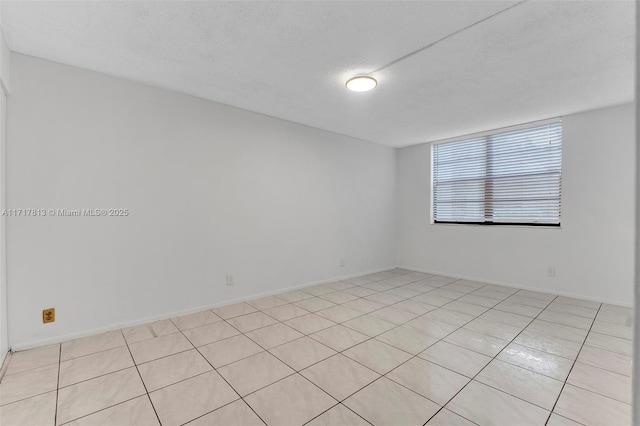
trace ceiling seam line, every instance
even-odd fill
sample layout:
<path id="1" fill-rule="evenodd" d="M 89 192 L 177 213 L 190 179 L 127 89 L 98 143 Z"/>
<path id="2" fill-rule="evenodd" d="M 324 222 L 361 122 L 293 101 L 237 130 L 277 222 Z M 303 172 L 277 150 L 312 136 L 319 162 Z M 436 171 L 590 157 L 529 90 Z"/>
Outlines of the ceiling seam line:
<path id="1" fill-rule="evenodd" d="M 447 39 L 475 26 L 492 18 L 503 13 L 512 9 L 526 2 L 528 0 L 523 0 L 519 2 L 495 13 L 471 24 L 461 29 L 447 35 L 437 40 L 409 53 L 386 64 L 368 73 L 370 75 L 379 72 L 396 64 L 407 59 L 432 47 Z"/>

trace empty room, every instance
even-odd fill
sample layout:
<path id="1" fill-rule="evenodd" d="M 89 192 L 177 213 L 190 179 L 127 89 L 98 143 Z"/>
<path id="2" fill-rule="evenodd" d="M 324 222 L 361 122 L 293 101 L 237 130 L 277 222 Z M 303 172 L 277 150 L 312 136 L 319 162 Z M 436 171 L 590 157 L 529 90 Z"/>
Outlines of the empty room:
<path id="1" fill-rule="evenodd" d="M 637 36 L 637 3 L 631 0 L 289 1 L 1 1 L 0 9 L 0 426 L 110 425 L 115 426 L 297 426 L 638 425 L 640 417 L 634 402 L 634 302 L 640 265 L 638 261 Z"/>

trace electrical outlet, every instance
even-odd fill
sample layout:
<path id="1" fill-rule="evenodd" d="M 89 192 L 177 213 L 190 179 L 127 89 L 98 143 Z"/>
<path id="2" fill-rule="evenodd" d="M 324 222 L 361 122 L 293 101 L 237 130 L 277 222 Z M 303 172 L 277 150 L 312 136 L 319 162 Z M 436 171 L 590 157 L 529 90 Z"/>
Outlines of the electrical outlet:
<path id="1" fill-rule="evenodd" d="M 555 277 L 555 267 L 553 266 L 549 266 L 547 269 L 547 276 L 550 277 Z"/>
<path id="2" fill-rule="evenodd" d="M 42 312 L 42 317 L 43 323 L 48 323 L 55 322 L 55 308 L 47 308 L 49 309 L 44 309 Z"/>
<path id="3" fill-rule="evenodd" d="M 233 286 L 234 284 L 234 276 L 232 275 L 227 275 L 226 278 L 226 285 L 229 286 Z"/>

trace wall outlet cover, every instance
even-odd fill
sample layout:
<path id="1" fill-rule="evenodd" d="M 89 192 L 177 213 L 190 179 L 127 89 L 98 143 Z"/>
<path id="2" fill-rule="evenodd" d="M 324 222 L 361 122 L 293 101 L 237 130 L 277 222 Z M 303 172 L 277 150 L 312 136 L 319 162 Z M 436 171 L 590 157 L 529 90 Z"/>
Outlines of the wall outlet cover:
<path id="1" fill-rule="evenodd" d="M 42 312 L 42 317 L 43 323 L 48 323 L 55 322 L 55 308 L 47 308 L 49 309 L 44 309 Z"/>

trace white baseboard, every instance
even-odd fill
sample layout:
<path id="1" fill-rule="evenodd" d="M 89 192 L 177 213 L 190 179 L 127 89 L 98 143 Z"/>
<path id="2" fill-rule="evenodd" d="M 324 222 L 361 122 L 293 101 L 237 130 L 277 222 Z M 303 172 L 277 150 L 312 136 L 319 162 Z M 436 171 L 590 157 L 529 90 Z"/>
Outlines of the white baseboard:
<path id="1" fill-rule="evenodd" d="M 455 278 L 484 283 L 497 285 L 525 290 L 535 291 L 542 293 L 568 297 L 590 301 L 615 305 L 633 308 L 633 303 L 627 303 L 609 299 L 590 297 L 578 294 L 534 287 L 514 285 L 514 284 L 468 276 L 463 276 L 439 271 L 427 270 L 420 268 L 402 265 L 399 265 L 398 268 L 407 269 L 419 272 L 430 274 L 447 276 Z"/>
<path id="2" fill-rule="evenodd" d="M 223 302 L 191 308 L 186 310 L 175 311 L 157 316 L 143 318 L 136 320 L 120 323 L 79 332 L 66 334 L 58 336 L 21 343 L 11 345 L 11 351 L 15 352 L 63 342 L 78 338 L 85 337 L 106 332 L 171 318 L 192 313 L 227 305 L 286 292 L 307 287 L 358 277 L 397 268 L 395 266 L 389 267 L 336 277 L 284 288 L 229 300 Z"/>

